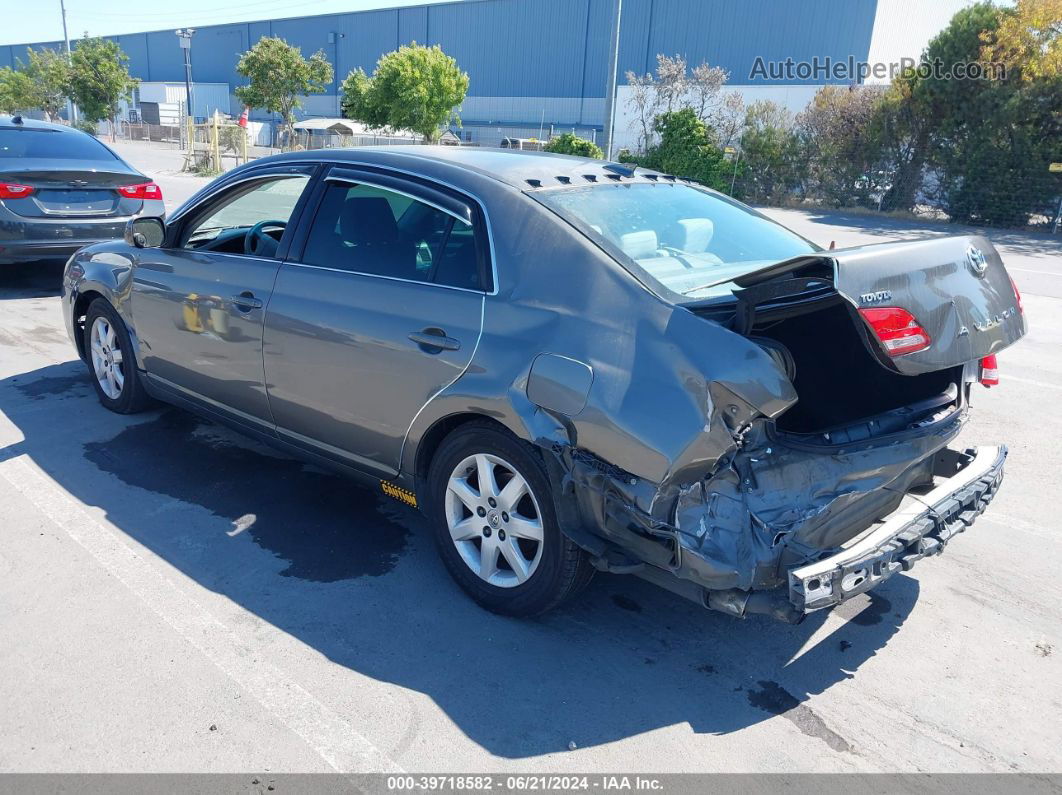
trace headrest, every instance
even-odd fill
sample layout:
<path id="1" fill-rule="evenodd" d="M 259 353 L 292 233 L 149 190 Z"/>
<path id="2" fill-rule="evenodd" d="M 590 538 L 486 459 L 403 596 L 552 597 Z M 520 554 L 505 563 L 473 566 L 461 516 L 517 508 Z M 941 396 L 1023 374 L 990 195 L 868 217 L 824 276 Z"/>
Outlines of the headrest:
<path id="1" fill-rule="evenodd" d="M 384 197 L 348 197 L 344 203 L 340 220 L 340 233 L 343 239 L 355 245 L 394 243 L 398 238 L 398 226 L 390 205 Z"/>
<path id="2" fill-rule="evenodd" d="M 682 219 L 677 222 L 683 230 L 683 241 L 680 247 L 683 251 L 694 253 L 706 252 L 714 233 L 714 223 L 708 218 L 694 218 L 692 219 Z"/>
<path id="3" fill-rule="evenodd" d="M 656 232 L 651 229 L 621 235 L 619 239 L 620 247 L 625 254 L 635 260 L 656 256 L 658 248 L 658 238 Z"/>

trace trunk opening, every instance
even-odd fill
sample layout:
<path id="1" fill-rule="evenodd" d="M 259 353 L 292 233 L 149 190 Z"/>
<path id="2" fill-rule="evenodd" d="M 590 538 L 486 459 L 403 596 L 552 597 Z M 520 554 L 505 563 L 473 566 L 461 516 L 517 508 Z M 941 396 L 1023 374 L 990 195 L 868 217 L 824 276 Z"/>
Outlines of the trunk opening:
<path id="1" fill-rule="evenodd" d="M 872 340 L 867 341 L 862 323 L 843 302 L 831 302 L 829 306 L 773 322 L 768 319 L 754 327 L 752 335 L 768 349 L 774 348 L 772 357 L 783 357 L 800 400 L 776 419 L 776 428 L 784 433 L 813 436 L 821 443 L 844 443 L 901 431 L 914 425 L 942 417 L 959 407 L 964 367 L 958 366 L 912 376 L 899 374 L 879 361 L 868 346 L 878 344 Z"/>

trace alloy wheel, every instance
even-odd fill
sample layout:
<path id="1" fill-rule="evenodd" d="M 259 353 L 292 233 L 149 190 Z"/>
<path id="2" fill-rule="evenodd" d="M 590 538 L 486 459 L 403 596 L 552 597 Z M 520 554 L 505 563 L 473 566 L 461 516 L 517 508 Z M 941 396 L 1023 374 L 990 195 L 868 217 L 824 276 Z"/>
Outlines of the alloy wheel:
<path id="1" fill-rule="evenodd" d="M 496 455 L 480 453 L 468 456 L 455 467 L 448 480 L 445 497 L 445 515 L 450 536 L 464 563 L 483 580 L 494 586 L 509 588 L 523 584 L 534 574 L 542 558 L 544 535 L 542 515 L 537 500 L 526 479 L 508 462 Z"/>
<path id="2" fill-rule="evenodd" d="M 95 319 L 92 325 L 90 338 L 91 358 L 94 373 L 98 383 L 104 394 L 112 400 L 117 400 L 121 395 L 125 381 L 123 366 L 123 355 L 118 337 L 110 321 L 105 317 L 100 316 Z"/>

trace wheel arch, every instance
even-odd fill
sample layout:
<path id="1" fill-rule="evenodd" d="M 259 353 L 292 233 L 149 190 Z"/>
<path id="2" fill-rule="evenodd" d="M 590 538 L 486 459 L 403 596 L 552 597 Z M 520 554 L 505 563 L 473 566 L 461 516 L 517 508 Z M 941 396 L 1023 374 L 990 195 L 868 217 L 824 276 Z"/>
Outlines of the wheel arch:
<path id="1" fill-rule="evenodd" d="M 85 352 L 83 319 L 91 303 L 98 298 L 108 300 L 106 295 L 96 289 L 88 288 L 78 293 L 71 310 L 72 314 L 72 326 L 74 330 L 74 339 L 78 353 L 81 359 L 87 361 L 87 352 Z"/>
<path id="2" fill-rule="evenodd" d="M 87 360 L 84 348 L 84 325 L 82 320 L 93 301 L 99 298 L 107 302 L 122 322 L 130 338 L 134 360 L 138 369 L 144 370 L 139 338 L 129 313 L 128 301 L 106 285 L 95 282 L 82 282 L 71 296 L 70 315 L 70 327 L 78 353 L 82 360 Z"/>
<path id="3" fill-rule="evenodd" d="M 512 435 L 511 429 L 496 419 L 485 414 L 472 411 L 465 411 L 442 417 L 433 422 L 419 438 L 413 456 L 413 477 L 418 491 L 426 484 L 431 464 L 436 452 L 445 438 L 464 425 L 475 422 L 484 422 Z"/>

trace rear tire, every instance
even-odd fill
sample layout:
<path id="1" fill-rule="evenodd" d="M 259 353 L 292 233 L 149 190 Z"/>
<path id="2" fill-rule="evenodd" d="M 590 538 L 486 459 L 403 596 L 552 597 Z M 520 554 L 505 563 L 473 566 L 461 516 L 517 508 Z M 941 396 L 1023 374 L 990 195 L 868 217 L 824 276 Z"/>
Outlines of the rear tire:
<path id="1" fill-rule="evenodd" d="M 440 553 L 450 574 L 471 598 L 491 612 L 521 617 L 542 614 L 575 595 L 590 579 L 594 571 L 585 552 L 561 532 L 556 516 L 549 482 L 543 463 L 530 446 L 492 423 L 475 421 L 459 427 L 442 442 L 432 461 L 428 478 L 428 511 Z"/>
<path id="2" fill-rule="evenodd" d="M 118 414 L 131 414 L 140 412 L 149 407 L 152 401 L 144 389 L 140 374 L 137 368 L 130 337 L 124 322 L 112 305 L 105 298 L 96 298 L 89 306 L 85 316 L 84 335 L 84 348 L 87 367 L 99 400 L 104 407 Z"/>

